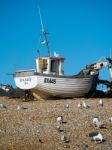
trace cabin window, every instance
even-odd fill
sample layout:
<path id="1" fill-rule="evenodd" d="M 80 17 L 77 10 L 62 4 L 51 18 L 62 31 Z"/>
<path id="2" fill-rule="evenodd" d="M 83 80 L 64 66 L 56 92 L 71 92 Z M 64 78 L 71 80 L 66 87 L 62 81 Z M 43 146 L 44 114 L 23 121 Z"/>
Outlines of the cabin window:
<path id="1" fill-rule="evenodd" d="M 47 59 L 40 59 L 39 62 L 39 68 L 45 70 L 47 69 Z"/>
<path id="2" fill-rule="evenodd" d="M 43 62 L 43 69 L 47 69 L 47 59 L 44 59 Z"/>
<path id="3" fill-rule="evenodd" d="M 59 73 L 59 61 L 51 60 L 51 72 Z"/>

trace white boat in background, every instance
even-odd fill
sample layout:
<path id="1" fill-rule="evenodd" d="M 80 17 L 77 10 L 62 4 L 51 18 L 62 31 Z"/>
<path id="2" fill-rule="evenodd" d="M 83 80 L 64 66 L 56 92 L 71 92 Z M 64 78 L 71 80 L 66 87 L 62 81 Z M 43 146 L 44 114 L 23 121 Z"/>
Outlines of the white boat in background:
<path id="1" fill-rule="evenodd" d="M 42 32 L 43 38 L 42 45 L 43 43 L 46 45 L 48 52 L 48 56 L 46 57 L 43 56 L 36 58 L 36 66 L 35 70 L 23 70 L 15 71 L 13 76 L 17 87 L 21 89 L 26 91 L 30 91 L 31 93 L 35 93 L 42 96 L 47 96 L 66 97 L 83 97 L 87 95 L 87 94 L 96 90 L 96 89 L 98 78 L 99 70 L 106 64 L 103 62 L 101 62 L 97 64 L 94 64 L 87 68 L 82 70 L 78 75 L 68 76 L 64 75 L 64 60 L 66 60 L 62 57 L 60 57 L 56 52 L 53 57 L 51 55 L 47 39 L 45 30 L 43 26 L 40 12 L 40 8 L 39 11 L 40 19 L 42 27 Z"/>
<path id="2" fill-rule="evenodd" d="M 10 90 L 11 88 L 12 90 L 12 86 L 8 84 L 2 84 L 1 82 L 0 87 L 0 89 L 4 90 L 5 92 L 9 92 Z"/>
<path id="3" fill-rule="evenodd" d="M 110 81 L 112 81 L 112 58 L 107 58 L 107 59 L 109 63 L 109 67 L 110 77 Z"/>
<path id="4" fill-rule="evenodd" d="M 112 64 L 109 68 L 110 74 L 110 79 L 112 82 Z"/>

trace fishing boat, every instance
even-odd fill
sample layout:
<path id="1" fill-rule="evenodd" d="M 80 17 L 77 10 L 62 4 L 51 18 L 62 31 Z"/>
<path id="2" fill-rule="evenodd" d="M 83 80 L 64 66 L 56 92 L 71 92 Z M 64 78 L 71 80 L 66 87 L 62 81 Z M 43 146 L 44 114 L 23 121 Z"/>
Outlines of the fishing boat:
<path id="1" fill-rule="evenodd" d="M 87 94 L 96 90 L 97 82 L 98 81 L 99 69 L 97 68 L 95 68 L 95 63 L 92 67 L 84 69 L 79 73 L 80 74 L 69 76 L 64 74 L 64 62 L 65 58 L 60 56 L 55 52 L 53 56 L 51 56 L 51 52 L 49 46 L 49 44 L 47 38 L 47 34 L 43 25 L 41 16 L 40 12 L 40 8 L 39 11 L 39 13 L 42 30 L 43 39 L 42 44 L 44 43 L 46 45 L 48 53 L 48 56 L 38 56 L 35 61 L 36 63 L 36 67 L 35 69 L 27 70 L 21 70 L 15 71 L 13 75 L 15 82 L 16 86 L 21 89 L 28 92 L 35 93 L 42 96 L 47 96 L 66 97 L 83 97 L 87 95 Z M 102 67 L 100 63 L 100 68 Z"/>
<path id="2" fill-rule="evenodd" d="M 96 89 L 98 77 L 98 73 L 90 74 L 81 74 L 70 76 L 65 76 L 63 73 L 61 63 L 63 63 L 63 58 L 57 57 L 58 58 L 52 57 L 40 57 L 42 58 L 38 58 L 35 60 L 39 63 L 36 65 L 38 65 L 36 70 L 24 70 L 16 71 L 14 74 L 14 79 L 17 87 L 23 90 L 30 90 L 33 94 L 33 92 L 39 94 L 48 96 L 67 97 L 80 97 L 88 95 L 86 94 L 93 91 Z M 57 66 L 54 65 L 54 62 L 57 63 Z M 44 63 L 47 62 L 49 63 L 46 65 Z M 44 64 L 45 65 L 39 65 L 42 63 Z"/>

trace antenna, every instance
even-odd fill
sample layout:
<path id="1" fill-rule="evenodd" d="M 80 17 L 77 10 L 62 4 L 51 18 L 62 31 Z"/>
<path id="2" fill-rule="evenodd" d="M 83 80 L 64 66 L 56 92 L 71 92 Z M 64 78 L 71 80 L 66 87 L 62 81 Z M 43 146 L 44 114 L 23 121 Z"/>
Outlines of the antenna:
<path id="1" fill-rule="evenodd" d="M 38 49 L 37 52 L 40 58 L 40 51 Z"/>
<path id="2" fill-rule="evenodd" d="M 40 21 L 42 29 L 42 34 L 44 39 L 43 40 L 41 44 L 45 44 L 47 48 L 48 52 L 48 56 L 50 57 L 51 53 L 50 55 L 50 50 L 49 45 L 46 34 L 47 34 L 44 28 L 44 26 L 42 20 L 41 13 L 39 5 L 38 4 L 38 9 L 39 13 Z"/>
<path id="3" fill-rule="evenodd" d="M 40 9 L 39 5 L 38 8 L 39 14 L 41 26 L 42 28 L 42 32 L 44 32 L 44 28 L 41 15 Z"/>

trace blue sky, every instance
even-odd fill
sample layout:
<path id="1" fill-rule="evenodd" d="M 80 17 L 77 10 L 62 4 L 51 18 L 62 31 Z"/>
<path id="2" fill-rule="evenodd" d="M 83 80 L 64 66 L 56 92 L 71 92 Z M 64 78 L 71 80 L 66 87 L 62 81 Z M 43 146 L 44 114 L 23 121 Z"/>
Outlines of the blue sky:
<path id="1" fill-rule="evenodd" d="M 88 64 L 96 62 L 98 60 L 102 57 L 106 57 L 110 56 L 110 48 L 112 48 L 112 10 L 111 8 L 112 4 L 112 0 L 50 0 L 0 0 L 0 53 L 0 82 L 14 84 L 13 77 L 5 75 L 8 73 L 13 73 L 15 70 L 35 68 L 35 59 L 37 56 L 36 50 L 40 48 L 41 55 L 46 55 L 47 51 L 45 48 L 40 46 L 40 33 L 41 29 L 38 11 L 38 4 L 40 5 L 42 17 L 45 28 L 49 34 L 48 35 L 49 42 L 52 54 L 55 51 L 66 58 L 65 65 L 65 74 L 73 75 L 77 73 Z M 109 77 L 107 67 L 101 71 L 100 77 L 103 79 L 108 79 Z"/>

